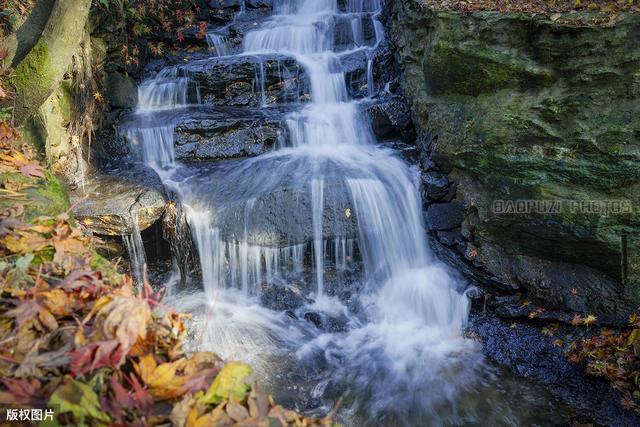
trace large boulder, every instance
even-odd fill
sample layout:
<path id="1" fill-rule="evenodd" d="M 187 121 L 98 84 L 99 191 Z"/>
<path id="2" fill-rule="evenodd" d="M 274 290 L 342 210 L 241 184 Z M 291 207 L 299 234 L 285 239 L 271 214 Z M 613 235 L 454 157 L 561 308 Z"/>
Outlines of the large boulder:
<path id="1" fill-rule="evenodd" d="M 165 210 L 166 201 L 164 192 L 158 178 L 153 171 L 144 170 L 121 175 L 98 175 L 90 178 L 85 185 L 84 193 L 72 194 L 73 213 L 76 219 L 89 230 L 99 235 L 118 236 L 132 234 L 136 228 L 140 231 L 147 229 L 161 217 Z"/>
<path id="2" fill-rule="evenodd" d="M 637 209 L 640 197 L 640 16 L 622 14 L 608 27 L 597 26 L 597 14 L 567 14 L 554 21 L 544 16 L 482 12 L 467 14 L 429 9 L 417 0 L 410 0 L 393 4 L 394 33 L 404 69 L 403 92 L 413 101 L 413 115 L 425 156 L 434 160 L 434 169 L 446 173 L 457 189 L 456 198 L 467 207 L 462 233 L 477 249 L 477 262 L 501 281 L 518 283 L 548 307 L 587 312 L 622 322 L 640 299 L 638 265 L 630 254 L 637 254 L 638 240 L 624 235 L 640 231 L 640 216 Z"/>

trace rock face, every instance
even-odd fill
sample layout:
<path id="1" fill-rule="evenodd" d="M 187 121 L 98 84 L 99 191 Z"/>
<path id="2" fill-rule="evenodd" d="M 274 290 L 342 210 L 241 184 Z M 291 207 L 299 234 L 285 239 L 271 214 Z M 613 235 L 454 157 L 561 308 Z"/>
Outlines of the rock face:
<path id="1" fill-rule="evenodd" d="M 164 212 L 166 202 L 162 187 L 154 184 L 159 184 L 159 180 L 152 171 L 130 171 L 130 176 L 115 176 L 100 175 L 90 179 L 85 188 L 85 193 L 90 196 L 86 198 L 79 194 L 72 196 L 73 212 L 76 219 L 87 228 L 98 235 L 119 236 L 130 234 L 134 231 L 134 220 L 139 230 L 143 231 L 159 219 Z"/>
<path id="2" fill-rule="evenodd" d="M 430 203 L 443 197 L 445 177 L 456 187 L 455 198 L 466 207 L 461 227 L 463 237 L 474 246 L 474 261 L 500 282 L 522 287 L 551 308 L 593 313 L 606 320 L 622 322 L 640 300 L 640 278 L 634 258 L 640 239 L 621 236 L 640 230 L 640 215 L 636 212 L 640 197 L 640 16 L 621 15 L 615 25 L 605 28 L 590 25 L 573 25 L 578 15 L 569 14 L 554 22 L 542 16 L 483 12 L 466 15 L 428 9 L 416 0 L 396 2 L 391 6 L 397 52 L 404 68 L 403 91 L 411 100 L 423 156 Z M 619 201 L 620 205 L 607 205 L 607 201 Z M 592 18 L 585 14 L 581 22 Z"/>
<path id="3" fill-rule="evenodd" d="M 111 107 L 122 108 L 132 108 L 136 106 L 138 101 L 138 91 L 135 81 L 130 77 L 118 72 L 112 72 L 107 75 L 105 82 L 105 92 Z"/>
<path id="4" fill-rule="evenodd" d="M 307 99 L 309 95 L 309 84 L 304 75 L 304 70 L 294 59 L 280 55 L 275 55 L 268 57 L 262 56 L 239 56 L 216 58 L 192 62 L 180 68 L 197 83 L 203 103 L 209 104 L 233 106 L 249 106 L 258 107 L 262 105 L 291 102 Z"/>
<path id="5" fill-rule="evenodd" d="M 220 159 L 257 156 L 264 153 L 275 144 L 280 133 L 280 125 L 281 115 L 276 111 L 270 112 L 262 110 L 230 109 L 202 108 L 185 116 L 184 120 L 180 121 L 175 129 L 176 157 L 182 160 L 195 160 Z"/>

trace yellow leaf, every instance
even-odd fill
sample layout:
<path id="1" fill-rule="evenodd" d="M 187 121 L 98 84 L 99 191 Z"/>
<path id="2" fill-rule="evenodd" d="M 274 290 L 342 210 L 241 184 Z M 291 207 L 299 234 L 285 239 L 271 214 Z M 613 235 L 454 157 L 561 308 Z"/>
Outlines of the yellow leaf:
<path id="1" fill-rule="evenodd" d="M 222 368 L 206 393 L 200 401 L 213 404 L 218 404 L 228 398 L 238 401 L 242 401 L 251 387 L 249 378 L 252 374 L 252 368 L 248 365 L 238 362 L 229 362 Z"/>
<path id="2" fill-rule="evenodd" d="M 349 208 L 348 207 L 345 211 L 345 215 L 348 220 L 351 216 L 351 209 Z"/>

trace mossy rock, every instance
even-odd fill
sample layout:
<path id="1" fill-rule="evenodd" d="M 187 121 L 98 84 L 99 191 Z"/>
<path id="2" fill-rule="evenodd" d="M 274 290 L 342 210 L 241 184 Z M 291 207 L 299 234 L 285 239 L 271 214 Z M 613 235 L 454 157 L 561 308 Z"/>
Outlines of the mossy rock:
<path id="1" fill-rule="evenodd" d="M 601 317 L 623 321 L 631 308 L 640 303 L 631 286 L 623 286 L 621 235 L 640 231 L 640 16 L 621 14 L 615 24 L 606 28 L 583 24 L 594 21 L 585 16 L 572 20 L 562 18 L 555 23 L 545 16 L 488 12 L 465 14 L 430 9 L 417 0 L 411 0 L 391 6 L 398 53 L 404 65 L 403 91 L 412 98 L 415 122 L 436 165 L 458 186 L 457 196 L 478 217 L 467 234 L 490 273 L 524 288 L 551 308 L 590 311 Z M 566 208 L 561 212 L 500 215 L 491 210 L 495 200 L 621 201 L 632 207 L 627 213 L 606 215 Z M 582 290 L 589 296 L 580 307 L 559 296 L 565 284 L 583 282 Z M 557 274 L 559 266 L 565 266 L 566 277 Z M 500 253 L 500 263 L 490 260 L 494 253 Z M 610 300 L 606 305 L 597 301 L 603 295 Z"/>

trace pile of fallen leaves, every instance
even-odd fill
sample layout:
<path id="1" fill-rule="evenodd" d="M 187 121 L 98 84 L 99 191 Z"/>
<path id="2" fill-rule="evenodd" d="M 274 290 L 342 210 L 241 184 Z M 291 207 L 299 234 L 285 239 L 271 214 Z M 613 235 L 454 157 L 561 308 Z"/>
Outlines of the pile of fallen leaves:
<path id="1" fill-rule="evenodd" d="M 569 344 L 568 357 L 571 362 L 578 363 L 585 363 L 587 373 L 591 375 L 605 378 L 610 382 L 612 387 L 622 393 L 622 406 L 640 413 L 640 316 L 634 315 L 629 318 L 629 328 L 615 332 L 610 329 L 603 329 L 597 335 Z"/>
<path id="2" fill-rule="evenodd" d="M 453 10 L 468 13 L 480 11 L 516 12 L 545 14 L 549 15 L 577 11 L 587 11 L 600 12 L 610 14 L 616 14 L 621 12 L 640 13 L 640 1 L 636 0 L 421 0 L 426 6 L 447 10 Z"/>
<path id="3" fill-rule="evenodd" d="M 12 408 L 52 407 L 61 425 L 115 425 L 138 426 L 161 425 L 188 426 L 241 425 L 298 426 L 331 425 L 331 419 L 316 420 L 305 418 L 274 403 L 272 399 L 257 392 L 252 380 L 250 367 L 237 362 L 225 363 L 212 353 L 204 352 L 186 354 L 182 347 L 186 335 L 185 316 L 163 306 L 160 292 L 154 292 L 147 282 L 137 292 L 130 277 L 118 273 L 112 264 L 93 251 L 96 241 L 83 233 L 65 212 L 56 217 L 39 217 L 29 223 L 23 220 L 24 211 L 19 203 L 0 212 L 0 402 Z M 33 159 L 26 153 L 13 150 L 6 137 L 0 144 L 0 168 L 28 175 L 35 180 L 39 170 L 32 165 Z"/>
<path id="4" fill-rule="evenodd" d="M 31 11 L 35 2 L 34 0 L 0 0 L 0 37 L 4 36 L 13 31 L 15 26 Z"/>

